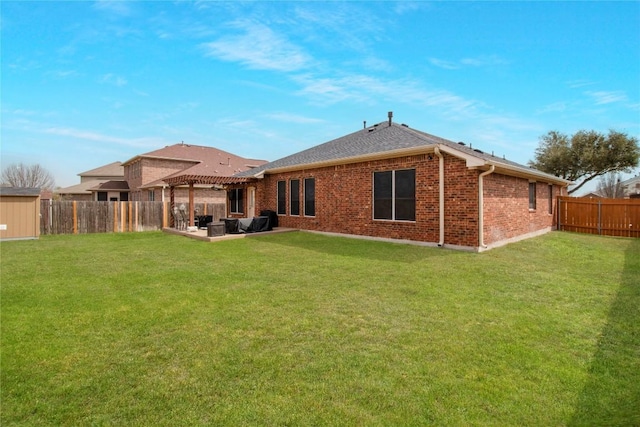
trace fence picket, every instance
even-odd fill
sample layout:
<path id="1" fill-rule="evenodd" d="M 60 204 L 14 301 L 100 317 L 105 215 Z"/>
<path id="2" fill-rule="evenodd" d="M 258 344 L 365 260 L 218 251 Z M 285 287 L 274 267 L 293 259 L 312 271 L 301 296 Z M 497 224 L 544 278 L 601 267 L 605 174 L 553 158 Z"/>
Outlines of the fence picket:
<path id="1" fill-rule="evenodd" d="M 640 200 L 632 199 L 605 199 L 577 198 L 565 196 L 559 196 L 558 201 L 559 210 L 557 223 L 559 230 L 612 236 L 629 237 L 640 237 Z"/>
<path id="2" fill-rule="evenodd" d="M 41 204 L 41 212 L 40 227 L 42 235 L 53 234 L 75 234 L 121 232 L 130 232 L 160 230 L 170 224 L 170 213 L 169 202 L 142 202 L 72 201 L 43 200 Z M 212 215 L 216 221 L 226 215 L 226 206 L 222 203 L 195 203 L 194 206 L 200 214 Z"/>

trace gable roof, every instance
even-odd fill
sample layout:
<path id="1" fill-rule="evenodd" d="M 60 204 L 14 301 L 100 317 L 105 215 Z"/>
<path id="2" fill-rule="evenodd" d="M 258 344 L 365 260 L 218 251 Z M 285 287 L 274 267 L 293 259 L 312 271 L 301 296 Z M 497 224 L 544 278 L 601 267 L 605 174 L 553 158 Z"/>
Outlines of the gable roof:
<path id="1" fill-rule="evenodd" d="M 178 185 L 190 182 L 195 183 L 201 182 L 214 183 L 216 177 L 230 177 L 240 172 L 265 164 L 266 160 L 249 159 L 212 147 L 179 143 L 136 156 L 122 164 L 126 166 L 144 158 L 147 158 L 193 162 L 193 166 L 162 178 L 157 182 L 163 181 L 173 185 Z"/>
<path id="2" fill-rule="evenodd" d="M 119 160 L 118 161 L 84 172 L 78 174 L 79 176 L 88 177 L 92 176 L 99 177 L 113 177 L 120 176 L 124 177 L 124 168 Z"/>
<path id="3" fill-rule="evenodd" d="M 442 151 L 466 160 L 468 167 L 487 169 L 494 165 L 497 172 L 511 175 L 542 179 L 563 185 L 567 185 L 571 182 L 503 158 L 496 157 L 477 149 L 423 132 L 412 129 L 403 124 L 382 122 L 372 126 L 263 165 L 251 170 L 238 173 L 237 177 L 260 177 L 265 174 L 296 170 L 304 168 L 314 168 L 355 162 L 388 158 L 431 152 L 437 147 Z"/>

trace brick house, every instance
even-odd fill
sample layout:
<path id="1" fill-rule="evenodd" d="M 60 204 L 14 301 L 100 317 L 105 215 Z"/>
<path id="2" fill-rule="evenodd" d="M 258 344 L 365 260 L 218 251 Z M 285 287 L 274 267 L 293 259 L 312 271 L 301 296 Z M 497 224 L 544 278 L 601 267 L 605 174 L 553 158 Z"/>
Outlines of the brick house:
<path id="1" fill-rule="evenodd" d="M 565 195 L 569 181 L 493 155 L 463 144 L 450 141 L 392 122 L 391 113 L 389 120 L 278 160 L 236 174 L 228 181 L 212 176 L 210 180 L 226 185 L 228 201 L 228 217 L 251 217 L 263 210 L 277 211 L 279 226 L 332 233 L 397 240 L 480 251 L 547 232 L 553 229 L 557 195 Z M 182 181 L 175 179 L 168 182 L 178 183 Z M 201 182 L 210 182 L 201 177 Z"/>
<path id="2" fill-rule="evenodd" d="M 165 180 L 172 177 L 180 177 L 204 174 L 222 177 L 229 177 L 235 174 L 265 164 L 264 160 L 247 159 L 213 147 L 201 146 L 179 143 L 133 157 L 122 164 L 124 168 L 124 178 L 130 189 L 130 201 L 163 201 L 171 199 L 174 203 L 225 203 L 226 194 L 221 187 L 215 187 L 210 184 L 190 183 L 185 181 L 182 185 L 169 186 Z"/>
<path id="3" fill-rule="evenodd" d="M 56 197 L 63 200 L 90 201 L 127 201 L 129 197 L 129 188 L 124 179 L 124 169 L 121 162 L 117 161 L 79 174 L 80 178 L 80 183 L 69 187 L 61 188 L 55 190 Z"/>
<path id="4" fill-rule="evenodd" d="M 620 184 L 622 187 L 625 198 L 640 198 L 640 175 L 636 175 L 636 176 L 622 182 Z"/>

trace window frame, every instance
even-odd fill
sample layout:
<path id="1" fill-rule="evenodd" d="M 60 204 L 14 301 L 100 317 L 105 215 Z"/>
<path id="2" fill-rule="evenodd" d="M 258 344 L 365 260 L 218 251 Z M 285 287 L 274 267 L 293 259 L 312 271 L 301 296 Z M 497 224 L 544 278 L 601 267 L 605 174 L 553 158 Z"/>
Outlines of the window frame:
<path id="1" fill-rule="evenodd" d="M 548 212 L 549 214 L 553 214 L 553 186 L 554 185 L 550 184 L 548 186 L 549 195 L 548 193 Z"/>
<path id="2" fill-rule="evenodd" d="M 528 188 L 529 196 L 529 209 L 530 211 L 534 211 L 536 210 L 537 200 L 537 193 L 536 182 L 534 181 L 530 181 L 529 184 Z"/>
<path id="3" fill-rule="evenodd" d="M 372 214 L 373 220 L 403 222 L 416 222 L 416 168 L 404 168 L 400 169 L 373 172 L 372 183 L 373 188 L 372 193 Z M 402 194 L 408 190 L 402 188 L 402 176 L 405 172 L 409 172 L 412 176 L 412 182 L 408 194 Z M 405 210 L 411 213 L 409 216 L 403 214 Z M 383 185 L 390 187 L 380 189 L 379 185 Z"/>
<path id="4" fill-rule="evenodd" d="M 304 179 L 303 186 L 303 197 L 304 209 L 303 213 L 305 217 L 315 217 L 316 213 L 315 198 L 315 177 L 309 177 Z M 308 183 L 312 183 L 312 191 L 309 191 L 308 187 Z M 310 200 L 308 197 L 311 192 L 312 197 Z"/>
<path id="5" fill-rule="evenodd" d="M 276 199 L 277 215 L 286 215 L 287 209 L 286 181 L 284 180 L 277 181 L 276 195 Z"/>
<path id="6" fill-rule="evenodd" d="M 244 214 L 244 195 L 243 188 L 237 188 L 229 190 L 229 212 L 232 214 Z"/>
<path id="7" fill-rule="evenodd" d="M 290 216 L 300 216 L 300 179 L 296 178 L 289 179 L 289 212 Z M 294 191 L 294 182 L 297 185 Z"/>

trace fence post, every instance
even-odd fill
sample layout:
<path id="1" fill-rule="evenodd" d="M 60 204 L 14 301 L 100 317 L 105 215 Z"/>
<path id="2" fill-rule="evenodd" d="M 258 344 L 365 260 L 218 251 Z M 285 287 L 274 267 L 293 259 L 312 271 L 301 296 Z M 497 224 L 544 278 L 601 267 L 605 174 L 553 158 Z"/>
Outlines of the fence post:
<path id="1" fill-rule="evenodd" d="M 561 212 L 562 208 L 562 203 L 561 196 L 558 196 L 557 199 L 557 227 L 558 231 L 562 231 L 562 225 L 561 220 L 562 216 Z"/>
<path id="2" fill-rule="evenodd" d="M 77 202 L 74 200 L 72 204 L 73 214 L 73 234 L 78 234 L 77 223 Z"/>
<path id="3" fill-rule="evenodd" d="M 598 231 L 598 235 L 600 235 L 602 234 L 601 217 L 601 213 L 602 207 L 601 209 L 602 203 L 601 205 L 601 200 L 598 200 L 598 215 L 597 220 L 598 222 L 597 227 Z"/>

